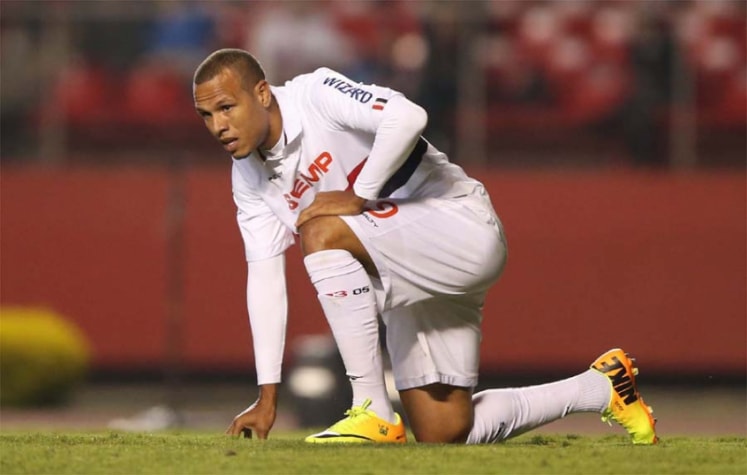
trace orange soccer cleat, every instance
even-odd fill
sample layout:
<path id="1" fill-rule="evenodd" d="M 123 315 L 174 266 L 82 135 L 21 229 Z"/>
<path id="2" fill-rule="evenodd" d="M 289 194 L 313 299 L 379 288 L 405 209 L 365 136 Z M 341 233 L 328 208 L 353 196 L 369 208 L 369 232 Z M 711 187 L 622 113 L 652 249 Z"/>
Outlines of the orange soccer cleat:
<path id="1" fill-rule="evenodd" d="M 607 376 L 611 384 L 611 398 L 609 406 L 602 412 L 602 421 L 608 422 L 612 419 L 628 431 L 634 444 L 655 444 L 658 440 L 655 431 L 655 420 L 652 415 L 652 409 L 645 404 L 637 388 L 635 378 L 639 371 L 634 365 L 634 359 L 630 358 L 622 349 L 611 349 L 598 358 L 589 366 Z"/>

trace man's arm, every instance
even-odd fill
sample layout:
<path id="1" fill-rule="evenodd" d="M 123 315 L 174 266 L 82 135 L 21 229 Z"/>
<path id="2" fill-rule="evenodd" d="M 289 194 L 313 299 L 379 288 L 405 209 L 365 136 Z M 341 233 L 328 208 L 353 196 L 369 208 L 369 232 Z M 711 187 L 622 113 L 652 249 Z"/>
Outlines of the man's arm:
<path id="1" fill-rule="evenodd" d="M 285 336 L 287 320 L 287 296 L 285 272 L 285 260 L 284 253 L 270 258 L 248 263 L 247 294 L 247 306 L 252 332 L 257 380 L 259 385 L 280 383 L 281 379 L 282 363 L 285 344 Z"/>
<path id="2" fill-rule="evenodd" d="M 385 183 L 403 164 L 415 146 L 427 124 L 428 116 L 424 109 L 401 95 L 396 95 L 390 98 L 383 111 L 381 121 L 376 129 L 374 142 L 368 158 L 355 182 L 353 189 L 356 195 L 367 200 L 373 200 L 377 198 Z"/>
<path id="3" fill-rule="evenodd" d="M 252 332 L 259 393 L 258 399 L 247 409 L 235 417 L 226 433 L 251 437 L 251 431 L 255 431 L 259 439 L 265 439 L 274 424 L 277 406 L 277 391 L 281 378 L 287 318 L 287 295 L 285 275 L 285 262 L 284 253 L 274 257 L 248 264 L 247 294 L 247 304 Z"/>
<path id="4" fill-rule="evenodd" d="M 427 113 L 419 106 L 401 95 L 395 95 L 389 100 L 381 114 L 381 119 L 375 130 L 375 139 L 369 156 L 354 184 L 352 191 L 343 191 L 321 192 L 317 194 L 314 201 L 300 213 L 295 227 L 299 228 L 306 222 L 316 216 L 329 215 L 354 215 L 362 212 L 366 201 L 376 199 L 387 180 L 400 168 L 414 148 L 427 123 Z"/>

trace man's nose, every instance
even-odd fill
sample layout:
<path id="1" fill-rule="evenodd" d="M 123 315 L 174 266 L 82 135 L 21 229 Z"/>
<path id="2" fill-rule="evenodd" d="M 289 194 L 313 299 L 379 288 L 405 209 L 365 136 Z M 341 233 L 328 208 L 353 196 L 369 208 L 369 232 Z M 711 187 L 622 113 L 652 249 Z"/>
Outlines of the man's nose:
<path id="1" fill-rule="evenodd" d="M 220 116 L 216 116 L 213 120 L 213 125 L 214 133 L 219 136 L 228 129 L 228 121 L 224 118 Z"/>

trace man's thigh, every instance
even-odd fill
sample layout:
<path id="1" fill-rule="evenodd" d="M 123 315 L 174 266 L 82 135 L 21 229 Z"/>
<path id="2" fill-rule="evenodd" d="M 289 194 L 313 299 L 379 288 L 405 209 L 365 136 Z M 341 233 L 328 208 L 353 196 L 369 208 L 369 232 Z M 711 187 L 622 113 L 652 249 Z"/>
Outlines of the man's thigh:
<path id="1" fill-rule="evenodd" d="M 506 246 L 499 223 L 473 210 L 480 197 L 462 199 L 386 200 L 377 201 L 378 208 L 356 216 L 342 216 L 370 254 L 381 280 L 379 302 L 383 311 L 410 304 L 436 296 L 458 296 L 486 291 L 499 276 L 506 259 Z"/>
<path id="2" fill-rule="evenodd" d="M 403 390 L 425 386 L 436 383 L 459 387 L 475 387 L 478 381 L 482 313 L 481 310 L 482 294 L 470 296 L 432 298 L 384 312 L 382 318 L 386 328 L 386 346 L 392 365 L 392 370 L 396 389 Z"/>

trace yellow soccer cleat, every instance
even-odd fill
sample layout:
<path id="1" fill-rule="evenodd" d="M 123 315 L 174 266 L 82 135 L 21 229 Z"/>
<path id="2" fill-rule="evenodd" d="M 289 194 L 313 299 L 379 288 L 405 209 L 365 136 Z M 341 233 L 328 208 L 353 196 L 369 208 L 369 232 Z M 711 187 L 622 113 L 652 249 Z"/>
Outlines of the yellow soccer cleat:
<path id="1" fill-rule="evenodd" d="M 355 406 L 345 412 L 346 417 L 324 431 L 306 437 L 304 442 L 313 443 L 406 443 L 406 434 L 404 424 L 400 416 L 396 414 L 396 423 L 392 424 L 378 417 L 374 411 L 366 409 L 371 405 L 371 399 L 366 399 L 361 406 Z"/>
<path id="2" fill-rule="evenodd" d="M 622 349 L 612 349 L 600 356 L 592 363 L 591 368 L 596 370 L 607 376 L 611 384 L 611 398 L 609 406 L 602 413 L 602 420 L 609 423 L 612 419 L 628 431 L 634 444 L 654 444 L 659 442 L 655 432 L 655 420 L 652 415 L 652 409 L 645 404 L 636 386 L 635 377 L 638 373 L 638 369 L 634 367 L 634 361 Z"/>

